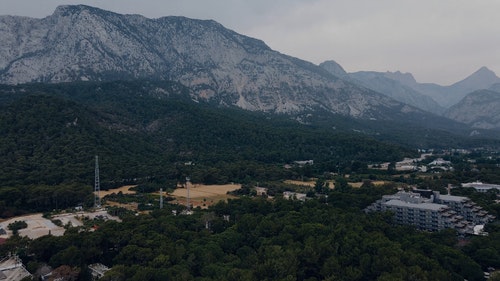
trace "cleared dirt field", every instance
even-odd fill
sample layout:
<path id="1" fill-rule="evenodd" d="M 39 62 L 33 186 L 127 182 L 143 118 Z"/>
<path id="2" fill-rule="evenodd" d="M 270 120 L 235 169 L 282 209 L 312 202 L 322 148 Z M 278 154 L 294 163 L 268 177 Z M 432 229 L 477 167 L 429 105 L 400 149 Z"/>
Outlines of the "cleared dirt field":
<path id="1" fill-rule="evenodd" d="M 138 210 L 138 203 L 132 202 L 134 203 L 120 203 L 108 200 L 107 202 L 106 200 L 106 205 L 116 207 L 121 207 L 127 209 L 127 210 L 136 211 Z"/>
<path id="2" fill-rule="evenodd" d="M 34 214 L 11 218 L 0 223 L 0 228 L 2 228 L 6 231 L 6 235 L 0 235 L 0 238 L 7 238 L 12 236 L 12 231 L 8 230 L 8 225 L 16 221 L 25 221 L 27 224 L 27 228 L 19 230 L 19 235 L 28 237 L 34 239 L 50 234 L 56 236 L 63 236 L 65 229 L 56 225 L 50 220 L 43 217 L 41 213 Z M 110 219 L 120 221 L 119 218 L 111 216 L 104 210 L 99 210 L 95 212 L 84 212 L 60 214 L 52 217 L 55 220 L 60 220 L 63 225 L 70 224 L 73 226 L 79 226 L 83 225 L 80 219 L 87 216 L 90 220 L 96 217 L 105 217 L 106 219 Z"/>
<path id="3" fill-rule="evenodd" d="M 32 239 L 35 239 L 42 236 L 47 235 L 50 233 L 55 236 L 60 236 L 64 234 L 64 228 L 58 226 L 51 222 L 50 220 L 43 218 L 41 213 L 39 214 L 35 214 L 18 217 L 12 218 L 1 223 L 0 226 L 6 230 L 7 234 L 1 236 L 4 238 L 10 237 L 13 233 L 8 229 L 8 225 L 16 221 L 25 221 L 27 224 L 27 228 L 19 230 L 19 236 L 26 236 Z"/>
<path id="4" fill-rule="evenodd" d="M 194 207 L 200 206 L 201 207 L 207 207 L 216 203 L 222 200 L 226 200 L 229 198 L 236 198 L 235 196 L 229 195 L 228 196 L 227 192 L 236 190 L 241 188 L 241 184 L 214 185 L 206 185 L 197 184 L 189 186 L 190 202 Z M 187 192 L 187 188 L 178 188 L 172 193 L 167 195 L 177 198 L 170 203 L 186 204 Z"/>
<path id="5" fill-rule="evenodd" d="M 316 183 L 316 181 L 307 181 L 289 180 L 285 180 L 284 183 L 296 185 L 301 186 L 314 187 Z M 327 182 L 329 187 L 332 188 L 334 188 L 335 182 L 331 180 L 327 181 L 325 182 Z"/>
<path id="6" fill-rule="evenodd" d="M 302 186 L 314 187 L 315 185 L 315 181 L 306 181 L 290 180 L 285 180 L 284 183 L 289 184 L 297 185 Z"/>
<path id="7" fill-rule="evenodd" d="M 358 188 L 362 186 L 363 182 L 357 182 L 353 183 L 349 183 L 349 185 L 350 185 L 354 188 Z M 384 184 L 388 182 L 385 181 L 372 181 L 372 184 L 376 186 L 379 186 Z"/>

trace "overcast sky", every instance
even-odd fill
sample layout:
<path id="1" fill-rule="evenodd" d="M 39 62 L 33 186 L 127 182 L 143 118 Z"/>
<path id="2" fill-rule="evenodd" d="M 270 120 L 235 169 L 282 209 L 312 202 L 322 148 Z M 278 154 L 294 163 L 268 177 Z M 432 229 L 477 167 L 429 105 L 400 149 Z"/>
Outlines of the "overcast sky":
<path id="1" fill-rule="evenodd" d="M 446 85 L 459 81 L 485 65 L 500 75 L 500 1 L 495 0 L 327 0 L 90 0 L 0 0 L 0 15 L 18 15 L 41 18 L 50 15 L 59 4 L 85 4 L 120 13 L 139 14 L 152 18 L 173 15 L 202 19 L 212 19 L 239 33 L 263 40 L 274 50 L 318 64 L 326 60 L 335 60 L 349 72 L 365 70 L 380 71 L 399 71 L 412 73 L 419 82 L 431 82 Z"/>

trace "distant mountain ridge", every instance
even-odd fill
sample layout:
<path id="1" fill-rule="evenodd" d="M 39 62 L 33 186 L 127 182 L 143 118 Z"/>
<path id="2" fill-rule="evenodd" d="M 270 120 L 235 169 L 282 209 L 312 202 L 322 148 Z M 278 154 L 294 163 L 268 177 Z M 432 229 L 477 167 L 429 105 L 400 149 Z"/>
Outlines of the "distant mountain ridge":
<path id="1" fill-rule="evenodd" d="M 375 90 L 397 100 L 414 106 L 436 114 L 441 114 L 445 109 L 430 97 L 417 91 L 409 85 L 414 77 L 410 74 L 406 74 L 386 72 L 384 73 L 362 71 L 349 74 L 349 77 L 368 88 Z M 410 75 L 405 77 L 404 75 Z"/>
<path id="2" fill-rule="evenodd" d="M 445 109 L 439 105 L 431 98 L 418 92 L 406 84 L 417 84 L 411 73 L 391 72 L 385 72 L 361 71 L 353 73 L 347 73 L 342 66 L 333 60 L 329 60 L 318 65 L 333 75 L 350 82 L 361 85 L 365 87 L 390 97 L 396 100 L 436 114 L 441 114 Z"/>
<path id="3" fill-rule="evenodd" d="M 486 67 L 482 67 L 468 77 L 449 86 L 443 86 L 431 83 L 418 83 L 411 73 L 403 73 L 399 71 L 393 72 L 389 72 L 361 71 L 352 73 L 348 73 L 338 64 L 331 59 L 320 64 L 324 69 L 335 75 L 352 82 L 358 83 L 368 88 L 388 96 L 397 100 L 414 106 L 424 110 L 438 114 L 443 114 L 446 109 L 456 104 L 470 93 L 479 90 L 485 90 L 496 85 L 500 85 L 500 78 L 492 71 Z"/>
<path id="4" fill-rule="evenodd" d="M 493 85 L 500 82 L 500 78 L 492 71 L 485 67 L 481 67 L 480 69 L 464 79 L 449 86 L 443 86 L 428 83 L 418 84 L 415 89 L 430 96 L 441 105 L 448 108 L 457 103 L 468 94 L 477 90 L 488 89 Z"/>
<path id="5" fill-rule="evenodd" d="M 320 64 L 324 69 L 341 78 L 364 86 L 399 101 L 462 123 L 477 129 L 500 129 L 500 98 L 500 78 L 492 71 L 487 68 L 483 67 L 464 79 L 449 86 L 444 86 L 428 83 L 418 83 L 411 73 L 393 72 L 384 72 L 364 71 L 348 73 L 336 62 L 331 60 Z"/>

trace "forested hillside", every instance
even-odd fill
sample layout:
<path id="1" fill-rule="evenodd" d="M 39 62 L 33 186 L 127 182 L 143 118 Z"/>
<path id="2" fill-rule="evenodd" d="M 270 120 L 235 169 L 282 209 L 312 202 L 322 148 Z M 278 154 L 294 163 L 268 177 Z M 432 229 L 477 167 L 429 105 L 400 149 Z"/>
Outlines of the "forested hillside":
<path id="1" fill-rule="evenodd" d="M 315 160 L 315 171 L 337 171 L 340 165 L 349 168 L 353 161 L 395 161 L 415 152 L 396 145 L 382 143 L 369 138 L 324 130 L 320 127 L 301 125 L 284 117 L 215 106 L 191 100 L 188 90 L 176 83 L 138 81 L 134 82 L 80 83 L 75 84 L 6 86 L 1 89 L 2 111 L 0 115 L 0 164 L 3 168 L 0 173 L 1 191 L 21 195 L 14 201 L 4 200 L 7 206 L 15 205 L 35 210 L 52 209 L 56 204 L 60 207 L 67 207 L 86 200 L 93 184 L 94 156 L 99 155 L 100 161 L 102 189 L 128 183 L 158 182 L 172 186 L 188 174 L 194 182 L 219 183 L 292 178 L 305 175 L 301 171 L 284 169 L 283 165 L 298 160 Z M 79 188 L 78 196 L 68 196 L 75 193 L 70 184 L 82 184 L 88 188 Z M 184 162 L 194 162 L 193 166 L 185 166 Z"/>
<path id="2" fill-rule="evenodd" d="M 409 137 L 398 139 L 396 135 L 384 142 L 370 137 L 369 124 L 340 117 L 331 118 L 328 114 L 283 116 L 245 111 L 193 100 L 189 90 L 174 82 L 128 81 L 119 82 L 42 85 L 37 84 L 1 87 L 0 140 L 0 216 L 8 217 L 25 212 L 70 208 L 80 203 L 89 206 L 93 204 L 94 156 L 99 154 L 102 189 L 132 183 L 145 187 L 172 187 L 188 175 L 195 182 L 208 184 L 234 182 L 243 183 L 246 191 L 258 181 L 269 187 L 282 184 L 284 179 L 320 177 L 335 172 L 351 172 L 350 179 L 382 178 L 439 190 L 448 183 L 459 182 L 451 172 L 436 177 L 420 178 L 370 170 L 371 175 L 361 173 L 370 162 L 395 162 L 406 156 L 416 156 L 416 151 L 397 144 Z M 491 236 L 470 238 L 460 245 L 455 232 L 424 233 L 391 224 L 390 215 L 366 215 L 361 210 L 384 194 L 395 192 L 396 183 L 377 187 L 366 180 L 361 188 L 350 189 L 344 177 L 337 177 L 338 187 L 333 191 L 320 186 L 320 195 L 309 189 L 307 202 L 284 201 L 276 191 L 274 201 L 246 197 L 217 204 L 207 210 L 197 209 L 192 216 L 174 216 L 171 210 L 182 211 L 183 206 L 173 205 L 136 217 L 121 209 L 109 210 L 122 214 L 123 223 L 88 220 L 83 227 L 69 228 L 63 237 L 45 236 L 34 241 L 16 236 L 0 247 L 0 255 L 16 250 L 32 272 L 46 263 L 55 268 L 64 267 L 81 280 L 89 280 L 87 265 L 98 261 L 114 268 L 102 280 L 430 280 L 483 280 L 483 270 L 500 264 L 498 226 L 487 226 Z M 499 212 L 494 202 L 495 194 L 468 194 L 495 215 Z M 481 179 L 486 170 L 476 162 L 482 173 L 468 172 L 465 159 L 456 173 L 460 180 Z M 314 165 L 292 165 L 295 160 L 314 160 Z M 432 137 L 438 139 L 441 134 L 428 130 Z M 363 127 L 368 131 L 352 131 L 357 126 Z M 99 226 L 97 231 L 86 231 L 95 225 Z M 491 163 L 492 175 L 498 167 Z M 401 127 L 401 132 L 413 129 Z"/>

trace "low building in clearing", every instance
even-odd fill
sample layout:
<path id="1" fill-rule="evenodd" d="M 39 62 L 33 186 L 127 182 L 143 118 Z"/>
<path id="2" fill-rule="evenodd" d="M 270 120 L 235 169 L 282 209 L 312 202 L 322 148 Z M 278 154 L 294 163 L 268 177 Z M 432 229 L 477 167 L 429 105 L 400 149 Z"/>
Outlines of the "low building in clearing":
<path id="1" fill-rule="evenodd" d="M 444 158 L 437 158 L 437 159 L 429 163 L 430 166 L 450 166 L 451 164 L 451 162 L 443 159 Z"/>
<path id="2" fill-rule="evenodd" d="M 479 181 L 475 181 L 477 182 L 467 183 L 462 183 L 462 187 L 471 187 L 475 189 L 476 189 L 476 191 L 484 193 L 488 192 L 490 190 L 496 190 L 500 191 L 500 185 L 493 184 L 483 183 Z"/>
<path id="3" fill-rule="evenodd" d="M 88 266 L 89 269 L 94 280 L 95 280 L 102 278 L 105 274 L 106 272 L 110 270 L 108 267 L 100 263 L 96 263 Z"/>
<path id="4" fill-rule="evenodd" d="M 268 192 L 268 189 L 264 187 L 255 187 L 256 195 L 259 196 L 266 196 Z"/>
<path id="5" fill-rule="evenodd" d="M 283 198 L 289 200 L 296 200 L 305 201 L 307 196 L 306 195 L 305 193 L 298 193 L 289 191 L 285 191 L 284 193 L 283 191 Z"/>
<path id="6" fill-rule="evenodd" d="M 457 230 L 461 234 L 474 234 L 474 227 L 477 225 L 483 225 L 495 218 L 488 214 L 468 198 L 458 196 L 444 195 L 428 190 L 417 190 L 411 192 L 401 191 L 392 195 L 386 195 L 369 206 L 365 210 L 366 212 L 383 211 L 390 211 L 394 213 L 394 222 L 398 224 L 407 225 L 413 225 L 419 229 L 431 231 L 438 231 L 447 228 L 452 228 Z"/>
<path id="7" fill-rule="evenodd" d="M 294 164 L 301 166 L 309 165 L 313 165 L 314 164 L 314 160 L 297 160 L 299 161 L 294 161 Z"/>
<path id="8" fill-rule="evenodd" d="M 413 171 L 418 170 L 417 161 L 416 159 L 404 158 L 403 161 L 396 162 L 396 167 L 394 168 L 398 171 Z"/>

